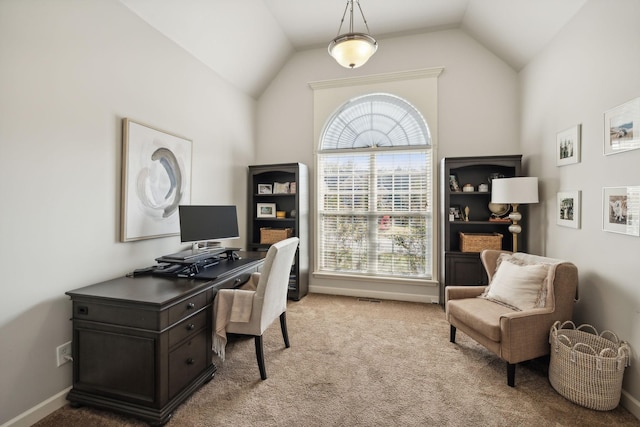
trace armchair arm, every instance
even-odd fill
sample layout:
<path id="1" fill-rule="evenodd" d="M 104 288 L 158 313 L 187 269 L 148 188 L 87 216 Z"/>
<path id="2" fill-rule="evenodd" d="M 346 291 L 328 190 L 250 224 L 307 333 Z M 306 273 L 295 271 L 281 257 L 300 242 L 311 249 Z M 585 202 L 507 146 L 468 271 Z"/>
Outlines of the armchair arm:
<path id="1" fill-rule="evenodd" d="M 474 298 L 482 294 L 486 288 L 486 286 L 445 286 L 445 302 L 450 300 L 457 299 Z"/>
<path id="2" fill-rule="evenodd" d="M 557 319 L 557 314 L 552 309 L 546 308 L 539 308 L 535 309 L 508 313 L 503 315 L 500 320 L 501 338 L 501 357 L 510 363 L 517 363 L 546 355 L 549 353 L 549 344 L 548 338 L 552 324 L 557 320 L 567 320 L 565 319 Z"/>

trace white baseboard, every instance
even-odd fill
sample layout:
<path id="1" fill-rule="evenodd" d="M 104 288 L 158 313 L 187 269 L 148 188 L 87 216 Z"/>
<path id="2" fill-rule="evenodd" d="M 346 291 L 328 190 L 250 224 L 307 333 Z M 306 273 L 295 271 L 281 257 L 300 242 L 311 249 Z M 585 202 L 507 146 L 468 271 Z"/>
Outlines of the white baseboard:
<path id="1" fill-rule="evenodd" d="M 0 427 L 29 427 L 68 403 L 66 397 L 72 387 L 69 387 L 60 392 L 3 424 Z"/>
<path id="2" fill-rule="evenodd" d="M 633 415 L 640 420 L 640 402 L 628 393 L 623 389 L 621 395 L 621 402 L 622 406 L 626 409 Z"/>
<path id="3" fill-rule="evenodd" d="M 402 293 L 382 291 L 357 289 L 310 285 L 309 288 L 309 292 L 314 293 L 347 296 L 355 297 L 372 298 L 401 301 L 428 303 L 438 304 L 438 298 L 432 296 L 421 294 Z"/>

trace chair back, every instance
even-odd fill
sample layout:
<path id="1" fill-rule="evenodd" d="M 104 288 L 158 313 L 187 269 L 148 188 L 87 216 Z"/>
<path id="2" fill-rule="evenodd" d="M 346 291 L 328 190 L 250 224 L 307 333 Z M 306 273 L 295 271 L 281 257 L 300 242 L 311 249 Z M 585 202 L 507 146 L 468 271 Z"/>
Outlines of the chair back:
<path id="1" fill-rule="evenodd" d="M 299 241 L 298 237 L 292 237 L 273 244 L 269 249 L 267 253 L 257 286 L 253 304 L 253 312 L 261 313 L 260 318 L 260 333 L 264 332 L 267 327 L 286 310 L 288 287 L 291 268 Z"/>

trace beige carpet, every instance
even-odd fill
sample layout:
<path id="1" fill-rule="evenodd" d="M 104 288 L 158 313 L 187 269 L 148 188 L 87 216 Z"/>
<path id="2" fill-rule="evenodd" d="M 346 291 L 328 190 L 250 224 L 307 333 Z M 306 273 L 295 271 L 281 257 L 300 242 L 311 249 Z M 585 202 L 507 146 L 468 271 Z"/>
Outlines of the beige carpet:
<path id="1" fill-rule="evenodd" d="M 268 379 L 261 382 L 255 358 L 253 339 L 236 339 L 228 345 L 226 362 L 215 361 L 219 368 L 215 378 L 176 410 L 168 426 L 511 426 L 640 426 L 640 421 L 620 406 L 613 411 L 598 412 L 575 405 L 556 393 L 547 380 L 547 363 L 542 359 L 517 366 L 515 388 L 507 387 L 505 364 L 461 332 L 457 333 L 457 344 L 449 344 L 449 328 L 441 306 L 389 301 L 378 302 L 353 298 L 312 294 L 297 302 L 289 301 L 288 320 L 291 348 L 285 350 L 277 321 L 265 334 L 265 355 Z M 137 420 L 87 408 L 73 409 L 65 406 L 41 421 L 35 426 L 141 426 L 145 424 Z"/>

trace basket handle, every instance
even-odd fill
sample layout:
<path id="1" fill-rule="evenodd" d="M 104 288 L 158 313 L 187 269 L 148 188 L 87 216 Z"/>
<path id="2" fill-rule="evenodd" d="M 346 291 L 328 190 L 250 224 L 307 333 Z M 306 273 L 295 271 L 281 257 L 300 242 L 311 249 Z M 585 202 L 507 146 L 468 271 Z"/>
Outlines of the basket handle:
<path id="1" fill-rule="evenodd" d="M 598 332 L 596 328 L 593 326 L 589 324 L 582 324 L 575 329 L 585 332 L 588 332 L 584 330 L 587 329 L 591 329 L 592 333 L 597 336 L 598 336 Z"/>
<path id="2" fill-rule="evenodd" d="M 610 339 L 610 341 L 612 341 L 617 344 L 620 342 L 618 336 L 613 332 L 609 330 L 603 330 L 600 335 L 602 338 L 606 338 L 605 335 L 608 335 L 614 339 Z"/>
<path id="3" fill-rule="evenodd" d="M 572 348 L 570 358 L 571 362 L 576 363 L 578 349 L 582 347 L 583 347 L 589 350 L 592 355 L 597 356 L 597 352 L 590 346 L 584 343 L 578 342 Z"/>

